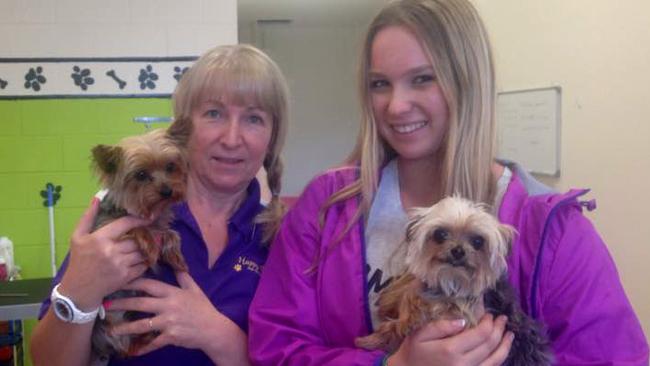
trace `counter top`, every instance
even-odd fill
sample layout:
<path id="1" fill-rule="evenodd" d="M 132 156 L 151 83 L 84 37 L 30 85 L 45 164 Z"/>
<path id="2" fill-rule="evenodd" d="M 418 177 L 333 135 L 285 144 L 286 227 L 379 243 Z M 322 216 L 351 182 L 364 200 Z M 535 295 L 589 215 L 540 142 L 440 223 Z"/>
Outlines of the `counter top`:
<path id="1" fill-rule="evenodd" d="M 49 296 L 51 288 L 52 278 L 39 278 L 37 279 L 30 279 L 11 281 L 0 281 L 0 320 L 36 319 L 38 315 L 42 301 Z"/>

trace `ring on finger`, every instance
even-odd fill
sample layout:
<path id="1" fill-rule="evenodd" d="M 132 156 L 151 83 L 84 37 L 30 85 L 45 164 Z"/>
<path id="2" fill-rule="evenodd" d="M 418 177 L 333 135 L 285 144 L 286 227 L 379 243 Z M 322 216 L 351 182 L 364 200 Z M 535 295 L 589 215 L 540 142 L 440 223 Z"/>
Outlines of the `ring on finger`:
<path id="1" fill-rule="evenodd" d="M 154 329 L 153 322 L 153 318 L 149 318 L 148 321 L 149 329 L 152 330 Z"/>

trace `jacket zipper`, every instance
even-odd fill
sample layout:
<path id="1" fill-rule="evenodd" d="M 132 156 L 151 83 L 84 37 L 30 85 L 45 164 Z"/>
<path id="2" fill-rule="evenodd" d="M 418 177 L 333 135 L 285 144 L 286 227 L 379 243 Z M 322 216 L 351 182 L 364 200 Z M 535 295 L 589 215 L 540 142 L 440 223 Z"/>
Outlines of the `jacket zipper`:
<path id="1" fill-rule="evenodd" d="M 576 200 L 590 191 L 588 188 L 583 190 L 579 191 L 572 195 L 563 199 L 554 206 L 549 213 L 545 222 L 541 238 L 537 256 L 535 262 L 535 266 L 533 274 L 533 280 L 531 285 L 530 302 L 529 307 L 531 310 L 530 314 L 533 319 L 538 319 L 538 311 L 536 302 L 539 279 L 540 275 L 541 259 L 543 255 L 544 246 L 547 240 L 549 233 L 550 222 L 559 208 L 563 207 L 575 201 L 582 206 L 582 204 Z"/>

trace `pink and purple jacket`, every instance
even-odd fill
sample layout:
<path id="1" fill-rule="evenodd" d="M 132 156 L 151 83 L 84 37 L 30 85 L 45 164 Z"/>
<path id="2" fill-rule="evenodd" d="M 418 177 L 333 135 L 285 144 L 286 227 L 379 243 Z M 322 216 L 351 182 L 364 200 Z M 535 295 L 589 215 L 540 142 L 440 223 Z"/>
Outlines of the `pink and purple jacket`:
<path id="1" fill-rule="evenodd" d="M 252 362 L 257 365 L 377 365 L 385 354 L 354 348 L 354 338 L 369 334 L 372 330 L 367 297 L 363 220 L 358 220 L 341 240 L 337 240 L 346 229 L 358 208 L 358 199 L 349 199 L 332 206 L 326 213 L 323 227 L 319 222 L 319 210 L 329 197 L 356 178 L 357 168 L 345 168 L 327 172 L 312 181 L 287 215 L 273 245 L 249 313 L 249 351 Z M 577 199 L 589 190 L 572 190 L 563 194 L 553 193 L 513 164 L 513 177 L 503 198 L 498 217 L 501 221 L 515 227 L 520 234 L 513 245 L 509 261 L 509 280 L 518 294 L 524 311 L 544 324 L 553 347 L 557 365 L 648 365 L 648 345 L 638 320 L 625 294 L 613 261 L 605 245 L 588 219 L 582 215 L 582 208 L 594 209 L 594 202 L 581 202 Z M 319 258 L 317 268 L 311 271 L 315 258 Z"/>

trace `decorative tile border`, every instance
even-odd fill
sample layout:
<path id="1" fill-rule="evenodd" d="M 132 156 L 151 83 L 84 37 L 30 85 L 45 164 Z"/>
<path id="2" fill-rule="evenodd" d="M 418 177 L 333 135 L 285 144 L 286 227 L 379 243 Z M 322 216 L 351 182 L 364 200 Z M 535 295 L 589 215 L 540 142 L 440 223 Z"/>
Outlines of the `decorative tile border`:
<path id="1" fill-rule="evenodd" d="M 198 57 L 142 58 L 28 58 L 14 59 L 0 58 L 0 99 L 40 99 L 59 98 L 142 97 L 170 97 L 180 77 L 193 63 Z"/>

